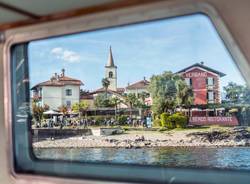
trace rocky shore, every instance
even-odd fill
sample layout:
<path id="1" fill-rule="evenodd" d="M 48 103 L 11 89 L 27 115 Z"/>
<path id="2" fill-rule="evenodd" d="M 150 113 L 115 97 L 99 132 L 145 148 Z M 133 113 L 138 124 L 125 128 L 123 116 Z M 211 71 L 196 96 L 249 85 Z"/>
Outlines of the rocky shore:
<path id="1" fill-rule="evenodd" d="M 100 136 L 90 136 L 74 137 L 62 139 L 49 139 L 32 143 L 34 148 L 95 148 L 132 148 L 171 147 L 177 147 L 179 146 L 184 147 L 201 146 L 219 147 L 250 146 L 250 133 L 247 128 L 241 127 L 234 128 L 213 129 L 205 130 L 176 131 L 176 130 L 162 132 L 154 131 L 128 131 L 125 133 L 120 135 Z"/>

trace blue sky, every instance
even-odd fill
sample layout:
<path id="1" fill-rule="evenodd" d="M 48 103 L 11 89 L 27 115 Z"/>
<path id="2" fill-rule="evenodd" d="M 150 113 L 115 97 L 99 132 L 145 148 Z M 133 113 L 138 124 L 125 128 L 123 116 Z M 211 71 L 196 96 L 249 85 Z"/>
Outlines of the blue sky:
<path id="1" fill-rule="evenodd" d="M 221 80 L 221 87 L 231 81 L 242 84 L 245 83 L 241 76 L 232 59 L 209 19 L 206 16 L 199 14 L 194 15 L 186 16 L 127 26 L 89 32 L 61 37 L 35 41 L 31 42 L 29 46 L 29 61 L 31 86 L 43 81 L 49 80 L 55 72 L 60 73 L 61 69 L 65 68 L 67 77 L 68 76 L 82 80 L 84 84 L 83 89 L 89 90 L 93 90 L 101 87 L 101 81 L 104 76 L 105 65 L 108 59 L 109 46 L 112 46 L 114 61 L 118 68 L 118 87 L 125 87 L 128 82 L 132 83 L 143 79 L 143 77 L 149 78 L 154 74 L 158 74 L 168 70 L 175 72 L 195 63 L 203 61 L 205 65 L 213 68 L 226 74 Z"/>

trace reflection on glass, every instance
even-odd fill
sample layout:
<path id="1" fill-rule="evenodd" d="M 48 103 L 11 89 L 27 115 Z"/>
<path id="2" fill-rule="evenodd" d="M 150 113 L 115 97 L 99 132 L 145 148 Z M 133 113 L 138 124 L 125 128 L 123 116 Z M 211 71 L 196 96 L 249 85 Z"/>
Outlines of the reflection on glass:
<path id="1" fill-rule="evenodd" d="M 103 30 L 32 42 L 29 46 L 29 61 L 31 94 L 33 146 L 35 155 L 40 159 L 74 160 L 85 162 L 105 162 L 131 164 L 195 167 L 250 169 L 246 161 L 250 158 L 248 152 L 250 134 L 248 129 L 250 113 L 249 106 L 249 91 L 237 68 L 210 21 L 206 16 L 194 15 Z"/>

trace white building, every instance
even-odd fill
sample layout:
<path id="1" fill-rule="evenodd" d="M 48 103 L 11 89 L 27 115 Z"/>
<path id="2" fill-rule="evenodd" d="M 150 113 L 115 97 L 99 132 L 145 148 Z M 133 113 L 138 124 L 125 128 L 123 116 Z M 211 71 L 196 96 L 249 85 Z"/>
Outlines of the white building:
<path id="1" fill-rule="evenodd" d="M 33 99 L 36 100 L 39 105 L 48 105 L 51 109 L 58 110 L 58 107 L 65 105 L 69 108 L 70 108 L 72 104 L 77 103 L 75 102 L 79 103 L 80 99 L 80 86 L 84 84 L 80 81 L 81 80 L 75 79 L 65 76 L 65 71 L 66 70 L 62 69 L 62 72 L 59 76 L 56 72 L 54 76 L 52 76 L 50 80 L 43 82 L 40 83 L 31 88 L 33 92 Z"/>

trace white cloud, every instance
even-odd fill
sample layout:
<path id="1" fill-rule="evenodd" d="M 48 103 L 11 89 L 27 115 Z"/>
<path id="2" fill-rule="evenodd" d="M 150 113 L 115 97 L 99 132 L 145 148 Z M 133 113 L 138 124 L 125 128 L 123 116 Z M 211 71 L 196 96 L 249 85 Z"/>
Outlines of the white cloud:
<path id="1" fill-rule="evenodd" d="M 57 48 L 53 48 L 51 51 L 52 54 L 61 54 L 63 52 L 63 48 L 59 47 L 55 47 Z"/>
<path id="2" fill-rule="evenodd" d="M 79 54 L 73 51 L 61 48 L 62 47 L 55 47 L 57 48 L 53 48 L 51 51 L 51 54 L 55 56 L 58 59 L 60 59 L 67 62 L 72 63 L 76 63 L 80 62 L 81 57 L 80 56 Z"/>

